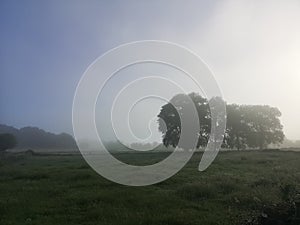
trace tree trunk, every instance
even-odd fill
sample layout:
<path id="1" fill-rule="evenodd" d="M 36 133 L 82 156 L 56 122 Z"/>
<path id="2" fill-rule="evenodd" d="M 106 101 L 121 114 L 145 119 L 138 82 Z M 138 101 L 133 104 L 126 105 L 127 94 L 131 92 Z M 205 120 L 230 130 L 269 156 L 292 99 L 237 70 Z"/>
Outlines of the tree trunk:
<path id="1" fill-rule="evenodd" d="M 240 140 L 239 136 L 236 136 L 237 140 L 237 149 L 239 152 L 240 148 Z"/>

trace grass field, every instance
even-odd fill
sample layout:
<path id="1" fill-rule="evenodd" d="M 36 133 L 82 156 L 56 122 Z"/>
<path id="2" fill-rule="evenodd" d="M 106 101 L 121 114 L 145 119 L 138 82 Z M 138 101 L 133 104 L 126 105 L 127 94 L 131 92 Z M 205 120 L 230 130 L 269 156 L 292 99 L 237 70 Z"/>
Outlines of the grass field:
<path id="1" fill-rule="evenodd" d="M 114 224 L 119 225 L 175 225 L 244 224 L 245 220 L 260 215 L 264 207 L 284 203 L 296 192 L 300 190 L 300 153 L 294 152 L 266 151 L 247 151 L 243 152 L 222 152 L 208 169 L 204 172 L 198 172 L 197 167 L 202 153 L 196 153 L 184 169 L 170 179 L 155 185 L 144 187 L 129 187 L 116 184 L 101 177 L 88 166 L 80 155 L 52 156 L 43 156 L 16 154 L 9 154 L 1 157 L 0 166 L 0 225 L 36 224 L 51 225 L 93 225 L 97 224 L 106 225 Z M 123 153 L 116 157 L 133 164 L 139 164 L 157 161 L 165 157 L 168 153 Z"/>

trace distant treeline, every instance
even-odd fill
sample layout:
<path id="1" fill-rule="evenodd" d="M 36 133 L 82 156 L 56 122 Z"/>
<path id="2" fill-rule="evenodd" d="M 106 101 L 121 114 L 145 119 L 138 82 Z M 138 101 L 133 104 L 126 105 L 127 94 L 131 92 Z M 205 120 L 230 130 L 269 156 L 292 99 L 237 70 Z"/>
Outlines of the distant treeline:
<path id="1" fill-rule="evenodd" d="M 76 143 L 73 137 L 67 133 L 55 134 L 48 132 L 36 127 L 26 127 L 19 129 L 9 126 L 0 124 L 0 134 L 7 133 L 14 135 L 17 141 L 17 148 L 22 149 L 26 149 L 30 148 L 37 149 L 76 149 L 77 147 Z"/>
<path id="2" fill-rule="evenodd" d="M 299 149 L 300 147 L 300 140 L 296 140 L 292 141 L 293 140 L 284 139 L 284 140 L 280 146 L 282 148 L 295 148 Z"/>
<path id="3" fill-rule="evenodd" d="M 281 112 L 277 108 L 266 105 L 249 105 L 227 104 L 220 98 L 213 98 L 208 100 L 196 93 L 192 93 L 188 95 L 180 94 L 175 96 L 166 104 L 162 107 L 158 116 L 159 128 L 163 135 L 163 144 L 166 146 L 178 146 L 181 132 L 180 114 L 182 116 L 185 112 L 185 107 L 189 107 L 187 103 L 191 99 L 195 106 L 197 111 L 200 125 L 197 135 L 198 139 L 197 148 L 206 146 L 210 137 L 211 123 L 211 113 L 209 104 L 213 103 L 214 107 L 221 107 L 226 105 L 227 119 L 226 130 L 222 146 L 223 148 L 234 149 L 258 148 L 259 149 L 267 148 L 271 144 L 276 145 L 282 143 L 284 139 L 283 127 L 280 121 Z"/>

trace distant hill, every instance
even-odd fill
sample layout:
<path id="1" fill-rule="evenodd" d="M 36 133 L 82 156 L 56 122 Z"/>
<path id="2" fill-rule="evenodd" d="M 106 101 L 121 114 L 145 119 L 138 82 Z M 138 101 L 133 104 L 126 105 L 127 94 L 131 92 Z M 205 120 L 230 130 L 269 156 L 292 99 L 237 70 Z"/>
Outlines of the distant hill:
<path id="1" fill-rule="evenodd" d="M 21 149 L 30 149 L 28 148 L 37 149 L 60 149 L 62 150 L 77 149 L 76 143 L 73 137 L 67 133 L 55 134 L 47 132 L 42 129 L 35 127 L 26 127 L 19 129 L 9 126 L 0 124 L 0 133 L 9 133 L 13 134 L 16 138 L 18 143 L 16 148 Z"/>

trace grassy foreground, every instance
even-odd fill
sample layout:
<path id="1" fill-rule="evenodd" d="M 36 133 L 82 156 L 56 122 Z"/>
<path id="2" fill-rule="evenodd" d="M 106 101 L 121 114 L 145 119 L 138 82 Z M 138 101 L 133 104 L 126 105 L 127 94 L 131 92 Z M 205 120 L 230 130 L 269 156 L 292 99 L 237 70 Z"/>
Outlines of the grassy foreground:
<path id="1" fill-rule="evenodd" d="M 196 153 L 184 169 L 170 179 L 155 185 L 144 187 L 127 187 L 110 182 L 97 174 L 88 166 L 80 155 L 66 156 L 42 156 L 15 154 L 3 156 L 0 160 L 0 224 L 7 225 L 32 224 L 55 225 L 93 225 L 97 224 L 106 225 L 153 225 L 176 225 L 243 224 L 245 220 L 260 214 L 263 207 L 281 203 L 285 201 L 295 192 L 300 190 L 300 153 L 294 152 L 266 151 L 248 151 L 244 152 L 221 152 L 211 166 L 204 172 L 198 172 L 197 167 L 202 153 Z M 124 153 L 116 156 L 122 160 L 137 164 L 144 162 L 154 162 L 166 156 L 167 153 Z"/>

